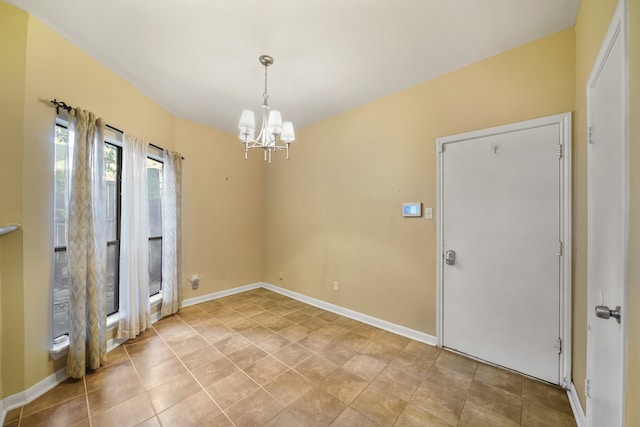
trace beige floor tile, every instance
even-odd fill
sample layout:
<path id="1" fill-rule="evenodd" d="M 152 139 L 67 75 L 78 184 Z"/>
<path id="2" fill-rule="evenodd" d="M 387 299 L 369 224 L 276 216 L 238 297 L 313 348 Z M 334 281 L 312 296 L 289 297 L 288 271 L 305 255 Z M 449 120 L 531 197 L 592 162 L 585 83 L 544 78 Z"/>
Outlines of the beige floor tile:
<path id="1" fill-rule="evenodd" d="M 421 383 L 420 379 L 409 375 L 393 367 L 388 366 L 375 378 L 374 383 L 376 383 L 388 391 L 388 393 L 393 394 L 408 402 Z"/>
<path id="2" fill-rule="evenodd" d="M 244 367 L 244 372 L 251 377 L 254 381 L 260 385 L 266 384 L 289 369 L 287 365 L 272 356 L 269 355 L 259 360 L 255 363 L 245 368 Z"/>
<path id="3" fill-rule="evenodd" d="M 343 403 L 325 391 L 317 387 L 313 387 L 291 404 L 288 409 L 298 418 L 304 421 L 307 426 L 327 426 L 337 418 L 346 407 Z"/>
<path id="4" fill-rule="evenodd" d="M 544 427 L 548 426 L 561 427 L 575 427 L 576 423 L 575 419 L 572 415 L 565 412 L 554 410 L 546 406 L 539 406 L 528 401 L 523 401 L 522 416 L 522 425 L 528 427 Z"/>
<path id="5" fill-rule="evenodd" d="M 373 340 L 372 342 L 359 351 L 359 353 L 367 355 L 379 360 L 385 363 L 389 363 L 400 351 L 400 349 L 390 344 L 381 341 Z"/>
<path id="6" fill-rule="evenodd" d="M 504 427 L 512 427 L 519 426 L 520 423 L 496 413 L 485 407 L 477 405 L 472 402 L 467 402 L 461 415 L 458 425 L 467 427 L 483 427 L 487 426 Z M 546 424 L 549 427 L 558 425 L 556 424 Z"/>
<path id="7" fill-rule="evenodd" d="M 270 427 L 300 427 L 304 425 L 304 421 L 297 418 L 288 410 L 285 410 L 280 413 L 274 418 L 265 426 Z"/>
<path id="8" fill-rule="evenodd" d="M 315 383 L 319 383 L 330 374 L 338 368 L 338 366 L 324 358 L 318 355 L 313 355 L 295 366 L 295 370 Z"/>
<path id="9" fill-rule="evenodd" d="M 188 337 L 184 337 L 183 339 L 172 341 L 174 342 L 168 342 L 171 349 L 174 353 L 180 357 L 198 350 L 202 348 L 210 347 L 209 343 L 197 333 L 192 331 L 193 334 Z"/>
<path id="10" fill-rule="evenodd" d="M 266 424 L 282 411 L 285 408 L 271 396 L 263 390 L 259 389 L 241 400 L 232 406 L 227 410 L 227 414 L 237 427 L 252 426 L 262 426 Z"/>
<path id="11" fill-rule="evenodd" d="M 504 390 L 522 396 L 522 376 L 504 369 L 482 363 L 480 363 L 477 368 L 475 376 L 475 380 Z"/>
<path id="12" fill-rule="evenodd" d="M 207 387 L 239 371 L 238 368 L 226 358 L 221 358 L 196 369 L 192 371 L 192 373 L 196 379 L 201 385 L 203 387 Z"/>
<path id="13" fill-rule="evenodd" d="M 280 331 L 279 334 L 291 341 L 295 342 L 307 336 L 311 331 L 311 330 L 300 325 L 295 324 L 291 326 Z"/>
<path id="14" fill-rule="evenodd" d="M 289 370 L 280 375 L 264 386 L 264 389 L 279 401 L 282 405 L 287 406 L 297 399 L 303 394 L 313 387 L 313 383 L 302 375 L 292 370 Z"/>
<path id="15" fill-rule="evenodd" d="M 312 355 L 313 353 L 305 348 L 295 343 L 293 343 L 276 352 L 274 356 L 289 366 L 293 367 L 304 360 Z"/>
<path id="16" fill-rule="evenodd" d="M 351 407 L 347 407 L 340 415 L 331 425 L 331 427 L 378 427 L 378 424 L 367 418 L 363 415 Z M 417 424 L 413 426 L 417 426 Z"/>
<path id="17" fill-rule="evenodd" d="M 87 391 L 91 391 L 99 389 L 115 389 L 121 386 L 125 382 L 131 381 L 133 378 L 137 379 L 136 373 L 129 359 L 127 359 L 117 364 L 109 366 L 110 367 L 101 368 L 85 376 L 85 380 Z M 82 392 L 84 392 L 84 388 L 82 388 Z"/>
<path id="18" fill-rule="evenodd" d="M 160 422 L 156 416 L 151 417 L 135 427 L 161 427 L 161 426 Z"/>
<path id="19" fill-rule="evenodd" d="M 234 332 L 234 333 L 225 339 L 219 341 L 212 344 L 223 354 L 227 355 L 231 354 L 247 347 L 252 344 L 251 342 L 239 334 Z"/>
<path id="20" fill-rule="evenodd" d="M 274 334 L 271 330 L 262 325 L 255 326 L 256 327 L 246 330 L 240 332 L 241 335 L 252 342 L 255 343 L 264 339 Z"/>
<path id="21" fill-rule="evenodd" d="M 297 323 L 301 326 L 312 331 L 315 331 L 327 325 L 328 322 L 316 317 L 312 314 L 307 310 L 302 311 L 310 316 L 308 319 Z"/>
<path id="22" fill-rule="evenodd" d="M 274 334 L 262 340 L 256 342 L 256 345 L 271 355 L 291 343 L 291 341 L 278 334 Z"/>
<path id="23" fill-rule="evenodd" d="M 427 360 L 433 362 L 437 359 L 441 352 L 441 349 L 427 344 L 411 340 L 402 351 L 413 355 L 423 360 Z"/>
<path id="24" fill-rule="evenodd" d="M 472 378 L 474 377 L 478 364 L 478 362 L 458 354 L 446 350 L 442 350 L 435 363 L 437 365 L 457 372 Z"/>
<path id="25" fill-rule="evenodd" d="M 225 409 L 231 406 L 243 398 L 247 396 L 259 388 L 259 386 L 249 377 L 243 371 L 238 371 L 233 374 L 215 383 L 207 388 L 207 392 L 211 395 L 221 408 Z"/>
<path id="26" fill-rule="evenodd" d="M 132 399 L 127 400 L 120 404 L 105 411 L 91 414 L 92 425 L 97 427 L 108 426 L 112 426 L 135 425 L 143 422 L 151 417 L 155 414 L 146 392 Z"/>
<path id="27" fill-rule="evenodd" d="M 206 420 L 210 420 L 221 414 L 220 410 L 204 391 L 200 391 L 187 399 L 185 399 L 164 411 L 158 414 L 158 418 L 163 426 L 178 426 L 185 427 L 206 425 Z"/>
<path id="28" fill-rule="evenodd" d="M 449 424 L 412 404 L 408 404 L 394 425 L 394 427 L 444 427 L 449 426 Z M 489 427 L 489 424 L 485 425 Z"/>
<path id="29" fill-rule="evenodd" d="M 386 363 L 365 354 L 355 354 L 350 360 L 345 363 L 343 367 L 353 373 L 365 380 L 370 381 L 374 379 L 387 365 Z"/>
<path id="30" fill-rule="evenodd" d="M 170 381 L 153 388 L 147 392 L 156 413 L 159 413 L 179 402 L 193 395 L 201 390 L 200 386 L 194 379 L 190 373 L 185 373 L 174 378 Z"/>
<path id="31" fill-rule="evenodd" d="M 85 393 L 85 386 L 83 380 L 67 379 L 59 385 L 38 398 L 32 402 L 24 406 L 22 414 L 22 418 L 29 415 L 43 410 L 80 396 L 84 397 Z"/>
<path id="32" fill-rule="evenodd" d="M 470 402 L 486 410 L 511 420 L 516 423 L 520 423 L 522 411 L 522 400 L 520 396 L 490 385 L 484 383 L 479 381 L 474 381 L 471 385 L 467 399 L 467 404 Z"/>
<path id="33" fill-rule="evenodd" d="M 439 382 L 431 382 L 427 378 L 418 388 L 412 397 L 410 402 L 425 411 L 439 418 L 452 425 L 456 425 L 462 412 L 468 393 L 468 387 L 461 387 L 457 385 L 455 380 L 450 383 L 438 381 Z"/>
<path id="34" fill-rule="evenodd" d="M 369 385 L 368 381 L 363 379 L 355 374 L 343 368 L 339 368 L 333 372 L 327 377 L 319 385 L 321 388 L 345 404 L 349 404 Z"/>
<path id="35" fill-rule="evenodd" d="M 299 323 L 306 320 L 310 318 L 311 316 L 301 311 L 297 310 L 284 316 L 284 318 L 290 321 L 295 323 Z"/>
<path id="36" fill-rule="evenodd" d="M 85 395 L 81 395 L 46 408 L 37 412 L 32 412 L 25 416 L 24 412 L 20 422 L 20 426 L 45 426 L 56 425 L 65 426 L 74 424 L 89 418 L 89 414 L 87 408 Z"/>
<path id="37" fill-rule="evenodd" d="M 166 382 L 170 381 L 175 377 L 186 373 L 187 370 L 177 357 L 173 357 L 165 361 L 148 369 L 141 369 L 137 370 L 139 376 L 142 383 L 146 390 L 148 390 Z"/>
<path id="38" fill-rule="evenodd" d="M 572 415 L 572 411 L 566 392 L 560 388 L 549 384 L 527 378 L 523 378 L 522 383 L 522 399 L 523 405 L 527 403 L 536 405 L 540 407 L 545 407 L 568 415 Z"/>
<path id="39" fill-rule="evenodd" d="M 255 363 L 266 356 L 267 356 L 267 353 L 255 345 L 252 344 L 242 349 L 228 355 L 228 358 L 239 367 L 243 369 Z"/>
<path id="40" fill-rule="evenodd" d="M 189 353 L 180 357 L 180 359 L 187 369 L 192 370 L 219 359 L 223 357 L 222 353 L 211 345 L 207 344 L 208 346 L 200 348 L 195 351 Z"/>
<path id="41" fill-rule="evenodd" d="M 89 403 L 89 408 L 92 413 L 106 410 L 123 402 L 145 393 L 145 389 L 139 381 L 136 378 L 132 380 L 125 380 L 118 384 L 107 387 L 102 387 L 95 389 L 87 394 L 87 398 Z"/>
<path id="42" fill-rule="evenodd" d="M 380 384 L 372 383 L 359 395 L 351 405 L 354 409 L 363 414 L 368 418 L 383 426 L 388 426 L 393 425 L 406 406 L 407 402 L 395 395 L 391 394 L 384 388 Z"/>
<path id="43" fill-rule="evenodd" d="M 423 359 L 418 356 L 403 352 L 401 352 L 388 364 L 390 366 L 417 378 L 423 379 L 427 374 L 433 363 L 433 362 L 427 359 Z"/>

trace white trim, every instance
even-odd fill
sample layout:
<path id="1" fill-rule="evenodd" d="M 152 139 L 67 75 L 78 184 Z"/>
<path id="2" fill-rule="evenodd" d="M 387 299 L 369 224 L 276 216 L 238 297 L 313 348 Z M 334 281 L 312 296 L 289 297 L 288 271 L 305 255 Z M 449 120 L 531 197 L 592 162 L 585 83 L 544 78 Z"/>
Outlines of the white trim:
<path id="1" fill-rule="evenodd" d="M 4 425 L 5 418 L 6 418 L 7 411 L 4 406 L 4 401 L 2 400 L 0 400 L 0 425 Z"/>
<path id="2" fill-rule="evenodd" d="M 65 368 L 62 368 L 31 387 L 24 391 L 7 397 L 0 402 L 4 408 L 2 418 L 4 418 L 6 411 L 23 406 L 33 401 L 58 385 L 68 378 L 68 376 L 65 372 Z"/>
<path id="3" fill-rule="evenodd" d="M 262 282 L 262 287 L 275 292 L 314 306 L 361 322 L 408 338 L 434 346 L 436 345 L 436 337 L 410 328 L 399 325 L 371 316 L 339 306 L 292 291 L 267 283 Z"/>
<path id="4" fill-rule="evenodd" d="M 623 247 L 624 268 L 622 284 L 621 319 L 621 330 L 622 352 L 621 359 L 622 379 L 621 390 L 615 391 L 610 389 L 609 393 L 620 392 L 621 410 L 620 418 L 624 423 L 626 414 L 627 351 L 628 315 L 628 288 L 629 245 L 630 191 L 629 143 L 629 70 L 628 19 L 628 0 L 619 0 L 610 22 L 607 32 L 603 40 L 586 85 L 587 103 L 587 132 L 592 126 L 593 118 L 591 96 L 593 88 L 603 69 L 606 60 L 618 35 L 622 43 L 623 57 L 622 83 L 623 95 L 624 121 L 622 133 L 623 137 L 625 163 L 623 167 L 624 171 L 624 199 L 626 215 L 623 223 L 625 240 Z M 587 353 L 586 376 L 589 380 L 591 370 L 590 355 L 593 351 L 594 344 L 587 333 Z M 591 424 L 592 412 L 591 398 L 586 397 L 586 425 Z M 589 199 L 591 191 L 590 180 L 588 172 L 591 166 L 591 157 L 588 151 L 587 156 L 587 199 Z M 589 277 L 587 277 L 587 320 L 592 311 L 589 298 L 590 291 Z"/>
<path id="5" fill-rule="evenodd" d="M 559 333 L 563 343 L 563 351 L 560 357 L 559 376 L 559 385 L 564 388 L 568 388 L 571 382 L 571 370 L 572 316 L 571 312 L 572 300 L 572 171 L 572 141 L 571 132 L 572 112 L 561 114 L 470 132 L 438 138 L 436 145 L 437 168 L 436 172 L 437 210 L 437 245 L 436 296 L 437 300 L 436 309 L 436 328 L 437 346 L 443 346 L 444 327 L 443 322 L 443 265 L 444 261 L 443 234 L 443 154 L 446 150 L 446 144 L 544 126 L 556 124 L 560 127 L 559 137 L 562 147 L 562 157 L 560 161 L 561 195 L 560 210 L 560 234 L 563 241 L 563 253 L 560 265 L 560 322 Z"/>
<path id="6" fill-rule="evenodd" d="M 566 392 L 573 412 L 577 427 L 586 427 L 586 419 L 577 391 L 573 382 L 571 382 L 569 387 Z"/>
<path id="7" fill-rule="evenodd" d="M 246 285 L 234 288 L 216 292 L 191 298 L 185 299 L 182 303 L 182 307 L 186 307 L 205 302 L 247 291 L 255 289 L 262 287 L 262 283 L 256 283 L 252 284 Z"/>

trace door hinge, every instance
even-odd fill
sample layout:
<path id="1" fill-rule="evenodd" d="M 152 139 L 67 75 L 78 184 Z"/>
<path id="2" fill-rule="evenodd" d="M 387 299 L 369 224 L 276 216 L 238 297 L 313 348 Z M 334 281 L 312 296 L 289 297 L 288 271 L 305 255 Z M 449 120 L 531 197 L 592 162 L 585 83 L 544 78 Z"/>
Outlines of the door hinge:
<path id="1" fill-rule="evenodd" d="M 590 379 L 585 379 L 585 394 L 587 398 L 591 398 L 590 389 Z"/>
<path id="2" fill-rule="evenodd" d="M 557 242 L 559 243 L 558 250 L 558 256 L 563 256 L 563 242 L 561 241 Z"/>
<path id="3" fill-rule="evenodd" d="M 558 354 L 562 354 L 562 353 L 563 347 L 562 349 L 563 342 L 561 338 L 558 338 Z"/>
<path id="4" fill-rule="evenodd" d="M 445 144 L 440 144 L 439 147 L 439 152 L 441 153 L 445 152 L 445 146 L 446 148 Z"/>
<path id="5" fill-rule="evenodd" d="M 558 153 L 559 159 L 562 159 L 563 155 L 563 145 L 561 144 L 558 145 L 558 151 L 559 149 Z"/>
<path id="6" fill-rule="evenodd" d="M 587 137 L 589 145 L 594 143 L 593 136 L 592 128 L 590 125 L 587 129 Z"/>

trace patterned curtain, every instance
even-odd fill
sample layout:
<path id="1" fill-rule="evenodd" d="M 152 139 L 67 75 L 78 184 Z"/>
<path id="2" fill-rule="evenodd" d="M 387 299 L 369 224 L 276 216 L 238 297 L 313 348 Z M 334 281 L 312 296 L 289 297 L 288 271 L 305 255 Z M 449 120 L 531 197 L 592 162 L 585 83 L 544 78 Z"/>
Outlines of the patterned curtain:
<path id="1" fill-rule="evenodd" d="M 70 140 L 69 146 L 70 172 L 69 212 L 67 221 L 68 239 L 67 249 L 69 266 L 70 296 L 70 316 L 69 347 L 66 370 L 67 374 L 74 378 L 82 378 L 88 370 L 96 369 L 105 361 L 106 349 L 106 249 L 106 190 L 104 168 L 104 122 L 92 113 L 76 108 L 70 112 L 69 128 Z"/>
<path id="2" fill-rule="evenodd" d="M 147 185 L 147 152 L 148 144 L 126 134 L 124 140 L 122 179 L 122 190 L 120 274 L 119 319 L 117 338 L 122 339 L 132 339 L 151 326 L 149 291 L 149 219 Z"/>
<path id="3" fill-rule="evenodd" d="M 181 268 L 181 213 L 182 159 L 180 154 L 164 150 L 163 180 L 163 194 L 162 225 L 163 229 L 162 250 L 162 266 L 163 298 L 161 312 L 162 316 L 171 315 L 178 311 L 182 302 L 182 287 L 180 286 Z"/>

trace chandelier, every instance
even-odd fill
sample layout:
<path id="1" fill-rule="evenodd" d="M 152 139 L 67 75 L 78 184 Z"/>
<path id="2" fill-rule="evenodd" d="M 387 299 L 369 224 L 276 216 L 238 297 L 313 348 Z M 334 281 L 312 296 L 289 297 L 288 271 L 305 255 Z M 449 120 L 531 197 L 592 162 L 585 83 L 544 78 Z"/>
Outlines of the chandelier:
<path id="1" fill-rule="evenodd" d="M 271 110 L 268 104 L 267 81 L 267 68 L 274 63 L 273 57 L 266 55 L 259 56 L 260 63 L 265 67 L 265 86 L 263 95 L 262 114 L 262 123 L 257 137 L 255 137 L 255 115 L 253 111 L 245 109 L 242 113 L 239 124 L 239 137 L 245 147 L 245 159 L 247 159 L 249 149 L 258 148 L 264 150 L 264 160 L 271 163 L 272 152 L 280 150 L 286 150 L 286 158 L 289 159 L 289 146 L 295 139 L 294 129 L 292 122 L 288 121 L 283 122 L 280 111 L 275 110 Z"/>

